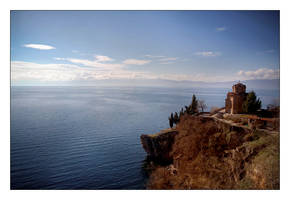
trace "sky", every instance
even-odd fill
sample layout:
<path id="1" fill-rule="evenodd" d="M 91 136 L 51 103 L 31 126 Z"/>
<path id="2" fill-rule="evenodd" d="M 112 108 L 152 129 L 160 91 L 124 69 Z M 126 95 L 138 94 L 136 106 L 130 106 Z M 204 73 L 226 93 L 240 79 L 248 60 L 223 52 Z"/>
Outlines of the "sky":
<path id="1" fill-rule="evenodd" d="M 145 84 L 156 80 L 177 81 L 193 81 L 216 82 L 244 80 L 269 79 L 279 79 L 280 71 L 279 72 L 280 42 L 279 11 L 11 11 L 11 85 L 36 85 L 89 84 L 95 84 L 99 81 L 112 82 L 117 80 L 129 84 L 136 80 L 142 80 Z"/>

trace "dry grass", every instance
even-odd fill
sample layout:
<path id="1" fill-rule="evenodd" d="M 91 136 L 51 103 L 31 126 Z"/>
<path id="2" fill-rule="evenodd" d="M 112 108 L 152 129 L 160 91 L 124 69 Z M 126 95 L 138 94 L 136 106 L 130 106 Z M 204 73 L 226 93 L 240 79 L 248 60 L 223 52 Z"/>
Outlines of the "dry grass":
<path id="1" fill-rule="evenodd" d="M 211 107 L 210 112 L 210 113 L 214 113 L 218 111 L 220 108 L 218 107 Z"/>
<path id="2" fill-rule="evenodd" d="M 213 120 L 207 120 L 201 117 L 195 117 L 185 115 L 181 120 L 177 127 L 179 133 L 176 137 L 170 154 L 173 158 L 173 166 L 177 169 L 177 173 L 173 174 L 168 167 L 158 167 L 151 175 L 148 188 L 153 189 L 254 189 L 279 189 L 279 146 L 279 136 L 269 136 L 259 133 L 250 134 L 233 132 L 220 132 Z M 258 173 L 251 173 L 253 170 Z"/>

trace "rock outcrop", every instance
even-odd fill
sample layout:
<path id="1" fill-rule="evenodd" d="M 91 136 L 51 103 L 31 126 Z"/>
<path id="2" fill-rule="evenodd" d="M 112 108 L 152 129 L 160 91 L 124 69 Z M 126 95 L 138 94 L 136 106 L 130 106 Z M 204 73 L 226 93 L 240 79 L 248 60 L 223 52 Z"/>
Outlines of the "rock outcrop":
<path id="1" fill-rule="evenodd" d="M 146 151 L 148 155 L 151 159 L 161 163 L 168 163 L 172 161 L 172 159 L 169 154 L 172 148 L 173 142 L 174 144 L 174 139 L 175 137 L 178 133 L 176 129 L 167 129 L 155 134 L 149 135 L 141 135 L 141 142 L 145 151 Z"/>
<path id="2" fill-rule="evenodd" d="M 280 185 L 279 168 L 279 132 L 265 132 L 257 130 L 252 130 L 246 126 L 240 126 L 234 123 L 229 123 L 223 120 L 209 117 L 200 117 L 185 115 L 180 121 L 175 130 L 169 130 L 153 135 L 142 135 L 141 140 L 144 148 L 150 156 L 161 158 L 171 159 L 167 166 L 157 166 L 152 172 L 148 184 L 148 189 L 279 189 Z"/>

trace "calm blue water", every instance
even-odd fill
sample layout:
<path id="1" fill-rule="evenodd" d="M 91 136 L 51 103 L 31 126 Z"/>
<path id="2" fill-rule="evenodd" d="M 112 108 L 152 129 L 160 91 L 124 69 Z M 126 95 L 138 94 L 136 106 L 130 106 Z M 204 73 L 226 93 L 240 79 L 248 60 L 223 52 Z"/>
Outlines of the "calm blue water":
<path id="1" fill-rule="evenodd" d="M 168 117 L 172 111 L 178 111 L 183 106 L 189 104 L 193 93 L 200 99 L 204 99 L 208 106 L 223 106 L 225 97 L 228 89 L 188 89 L 150 88 L 138 87 L 134 88 L 90 87 L 11 87 L 11 189 L 144 189 L 147 176 L 142 167 L 146 155 L 140 143 L 140 135 L 146 133 L 153 133 L 168 127 Z M 279 91 L 256 90 L 259 96 L 266 105 L 279 96 Z"/>

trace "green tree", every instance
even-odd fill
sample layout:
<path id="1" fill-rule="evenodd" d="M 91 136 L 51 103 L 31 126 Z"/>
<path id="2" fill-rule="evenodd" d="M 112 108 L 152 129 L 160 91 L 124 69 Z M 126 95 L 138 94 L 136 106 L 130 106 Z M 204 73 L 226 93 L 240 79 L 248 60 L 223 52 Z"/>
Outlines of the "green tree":
<path id="1" fill-rule="evenodd" d="M 243 104 L 243 111 L 244 113 L 248 113 L 250 114 L 254 113 L 259 109 L 261 108 L 261 101 L 258 97 L 258 100 L 257 97 L 254 91 L 250 91 L 252 92 L 248 93 L 246 100 Z"/>
<path id="2" fill-rule="evenodd" d="M 185 106 L 185 109 L 181 108 L 181 109 L 178 114 L 176 111 L 174 114 L 172 112 L 171 114 L 169 118 L 168 117 L 170 127 L 174 126 L 172 125 L 174 124 L 178 124 L 180 120 L 180 117 L 184 115 L 185 113 L 193 115 L 194 114 L 198 112 L 198 101 L 195 95 L 193 93 L 191 104 L 189 106 Z"/>
<path id="3" fill-rule="evenodd" d="M 180 117 L 184 115 L 184 111 L 182 107 L 179 113 L 179 120 L 180 118 Z"/>
<path id="4" fill-rule="evenodd" d="M 172 112 L 169 118 L 168 117 L 169 121 L 169 124 L 172 129 L 174 122 L 174 117 Z"/>
<path id="5" fill-rule="evenodd" d="M 198 112 L 198 101 L 195 95 L 193 93 L 192 100 L 192 101 L 190 105 L 189 106 L 189 114 L 194 114 Z"/>
<path id="6" fill-rule="evenodd" d="M 185 106 L 185 113 L 189 114 L 189 107 L 187 106 Z"/>
<path id="7" fill-rule="evenodd" d="M 173 118 L 169 117 L 168 120 L 169 118 L 169 124 L 171 129 L 173 126 Z"/>
<path id="8" fill-rule="evenodd" d="M 173 113 L 171 113 L 171 116 L 170 116 L 173 121 L 174 118 Z"/>
<path id="9" fill-rule="evenodd" d="M 177 112 L 175 112 L 174 117 L 174 122 L 176 125 L 179 121 L 179 117 Z"/>

